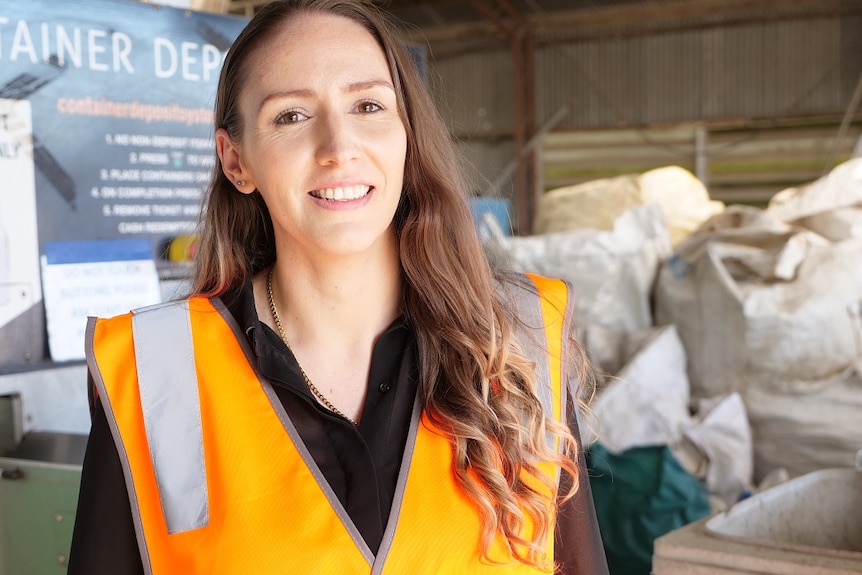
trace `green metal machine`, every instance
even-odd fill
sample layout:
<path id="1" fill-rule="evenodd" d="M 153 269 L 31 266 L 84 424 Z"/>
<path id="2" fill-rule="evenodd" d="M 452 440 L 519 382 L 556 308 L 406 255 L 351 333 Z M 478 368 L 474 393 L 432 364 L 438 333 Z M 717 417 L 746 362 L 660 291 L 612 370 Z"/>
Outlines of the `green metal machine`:
<path id="1" fill-rule="evenodd" d="M 88 421 L 85 386 L 86 378 L 84 365 L 20 373 L 0 374 L 0 575 L 61 575 L 66 573 L 77 504 L 83 459 L 87 441 Z"/>
<path id="2" fill-rule="evenodd" d="M 25 436 L 17 446 L 0 457 L 0 512 L 2 516 L 0 523 L 0 575 L 45 575 L 65 573 L 68 559 L 77 502 L 83 456 L 86 440 L 86 435 L 34 432 Z"/>

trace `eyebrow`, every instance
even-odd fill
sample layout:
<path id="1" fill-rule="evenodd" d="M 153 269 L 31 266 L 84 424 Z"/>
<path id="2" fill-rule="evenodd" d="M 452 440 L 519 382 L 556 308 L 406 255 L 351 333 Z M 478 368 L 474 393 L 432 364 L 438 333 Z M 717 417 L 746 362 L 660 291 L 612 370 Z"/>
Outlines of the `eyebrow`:
<path id="1" fill-rule="evenodd" d="M 353 93 L 377 87 L 383 87 L 395 91 L 393 84 L 387 80 L 379 79 L 381 80 L 372 80 L 349 83 L 342 88 L 346 93 Z M 309 98 L 314 96 L 314 91 L 306 89 L 295 89 L 297 90 L 280 91 L 267 95 L 261 102 L 262 106 L 271 100 L 283 98 L 294 97 Z"/>

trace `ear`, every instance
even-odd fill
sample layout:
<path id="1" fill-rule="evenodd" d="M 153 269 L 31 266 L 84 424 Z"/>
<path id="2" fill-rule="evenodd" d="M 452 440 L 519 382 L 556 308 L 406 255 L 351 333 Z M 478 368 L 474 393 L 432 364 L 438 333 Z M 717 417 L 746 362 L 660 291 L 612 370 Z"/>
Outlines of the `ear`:
<path id="1" fill-rule="evenodd" d="M 216 129 L 216 148 L 218 156 L 220 160 L 223 172 L 228 179 L 232 182 L 240 192 L 247 194 L 251 193 L 256 189 L 256 185 L 250 180 L 250 175 L 243 165 L 239 147 L 233 141 L 227 131 L 223 128 Z"/>

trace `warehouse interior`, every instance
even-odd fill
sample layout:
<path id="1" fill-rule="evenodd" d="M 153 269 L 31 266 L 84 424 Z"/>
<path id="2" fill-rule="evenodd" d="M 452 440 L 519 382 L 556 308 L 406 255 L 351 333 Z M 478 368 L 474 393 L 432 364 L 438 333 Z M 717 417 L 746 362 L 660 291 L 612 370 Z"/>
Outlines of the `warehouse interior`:
<path id="1" fill-rule="evenodd" d="M 566 279 L 577 293 L 575 333 L 595 371 L 595 384 L 580 422 L 594 499 L 611 575 L 862 574 L 862 219 L 862 0 L 371 0 L 396 22 L 460 154 L 477 231 L 493 267 Z M 187 287 L 195 239 L 190 227 L 213 161 L 209 126 L 127 119 L 105 129 L 92 141 L 123 152 L 103 168 L 91 157 L 74 167 L 86 145 L 67 141 L 83 113 L 61 111 L 54 128 L 40 112 L 60 110 L 55 84 L 82 106 L 113 99 L 184 107 L 205 116 L 211 108 L 217 73 L 206 68 L 206 50 L 181 73 L 195 79 L 190 90 L 158 54 L 181 54 L 171 46 L 214 46 L 223 52 L 249 19 L 270 0 L 76 0 L 76 5 L 95 8 L 92 27 L 115 28 L 131 40 L 114 44 L 114 71 L 103 72 L 91 57 L 71 66 L 46 58 L 51 27 L 73 53 L 73 26 L 87 27 L 90 16 L 55 24 L 45 12 L 49 0 L 0 10 L 0 73 L 0 173 L 33 189 L 24 219 L 14 199 L 0 198 L 0 575 L 65 573 L 90 414 L 81 334 L 65 325 L 101 312 L 100 296 L 58 295 L 60 284 L 77 286 L 61 265 L 103 263 L 113 282 L 135 261 L 130 286 L 165 302 Z M 124 182 L 128 162 L 156 162 L 164 149 L 164 170 L 196 169 L 160 193 L 177 201 L 172 205 Z M 6 119 L 25 114 L 30 124 L 28 166 L 4 164 Z M 146 21 L 141 37 L 156 37 L 156 79 L 147 84 L 131 46 L 140 41 L 123 18 Z M 123 269 L 91 255 L 89 244 L 67 256 L 68 245 L 106 240 L 123 249 Z M 82 232 L 97 215 L 108 223 Z M 90 78 L 110 77 L 96 90 Z"/>

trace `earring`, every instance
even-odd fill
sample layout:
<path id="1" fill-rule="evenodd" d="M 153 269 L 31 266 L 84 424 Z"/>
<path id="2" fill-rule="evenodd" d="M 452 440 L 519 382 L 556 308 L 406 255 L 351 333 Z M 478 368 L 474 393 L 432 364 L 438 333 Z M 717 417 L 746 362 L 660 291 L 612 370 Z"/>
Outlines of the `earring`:
<path id="1" fill-rule="evenodd" d="M 235 182 L 236 186 L 240 187 L 245 186 L 246 182 L 245 180 L 238 180 Z"/>

